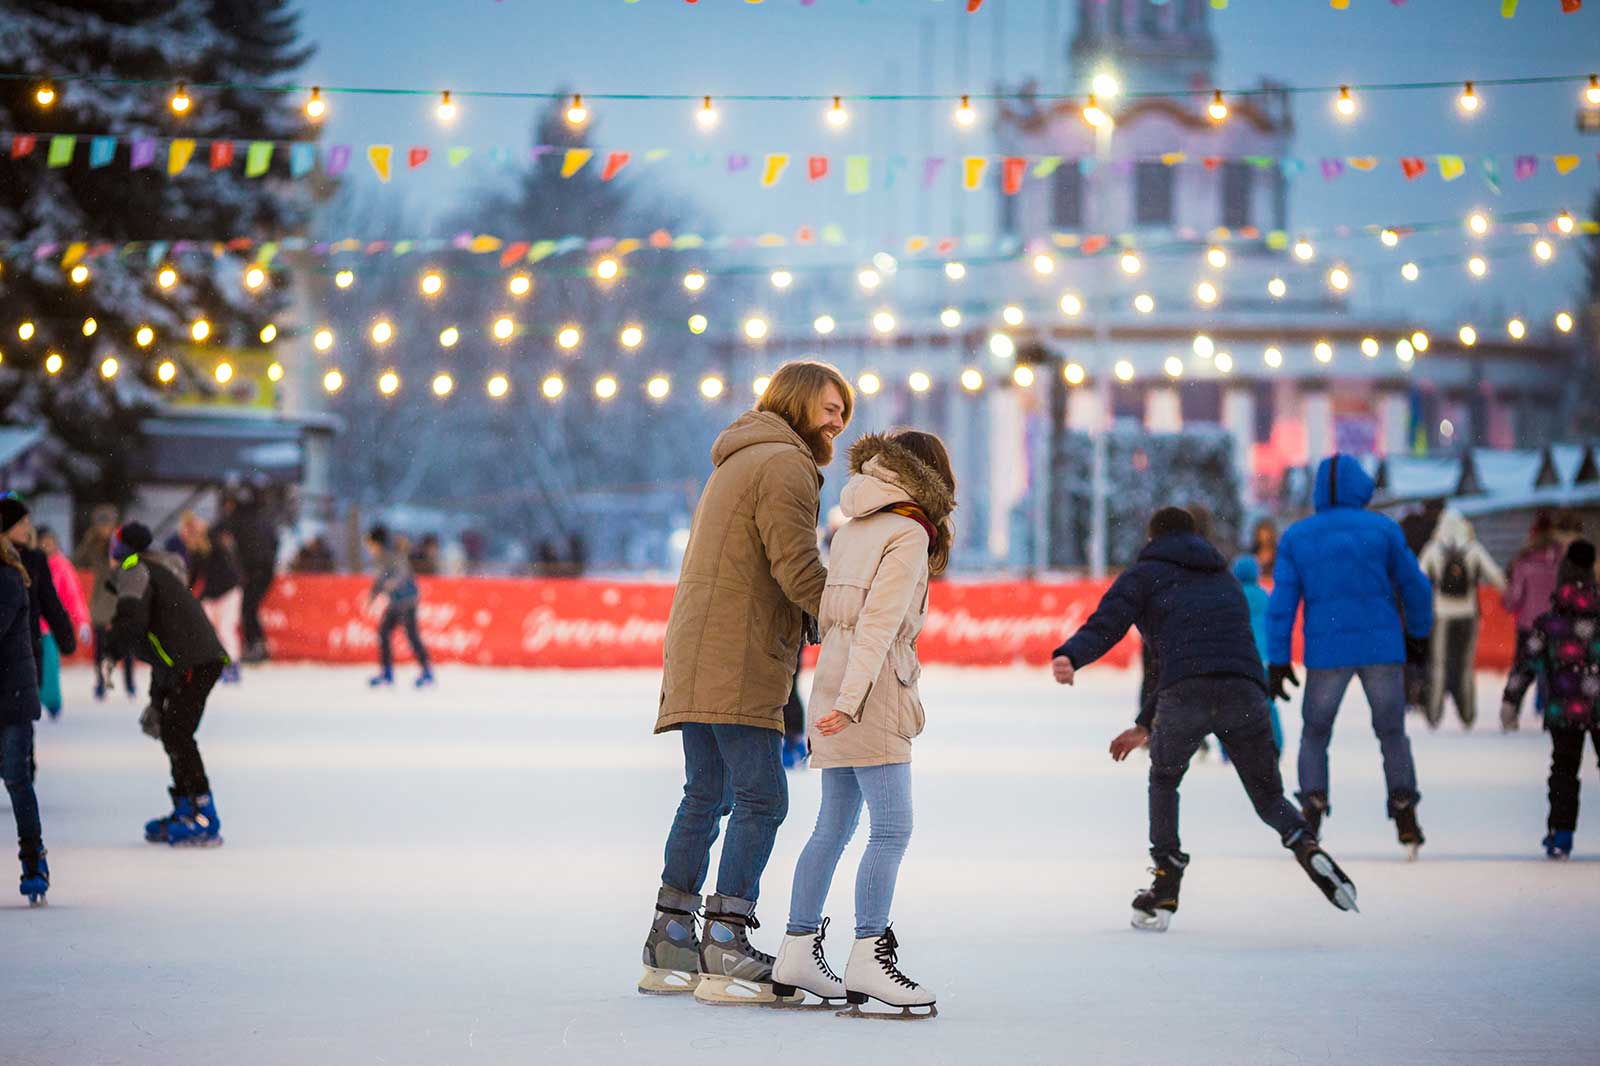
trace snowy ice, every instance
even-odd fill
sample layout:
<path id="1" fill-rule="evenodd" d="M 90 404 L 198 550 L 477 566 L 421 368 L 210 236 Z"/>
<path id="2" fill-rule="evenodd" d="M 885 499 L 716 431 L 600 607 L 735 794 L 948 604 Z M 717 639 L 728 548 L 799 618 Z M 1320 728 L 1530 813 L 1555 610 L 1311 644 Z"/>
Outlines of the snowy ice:
<path id="1" fill-rule="evenodd" d="M 217 850 L 175 851 L 142 843 L 141 822 L 166 810 L 164 756 L 136 727 L 137 704 L 120 695 L 92 704 L 87 674 L 69 669 L 64 717 L 38 724 L 39 789 L 53 878 L 49 907 L 28 910 L 7 859 L 0 897 L 0 1061 L 9 1064 L 686 1063 L 859 1063 L 1497 1064 L 1595 1062 L 1600 1026 L 1592 995 L 1600 942 L 1600 815 L 1592 798 L 1568 864 L 1542 858 L 1548 740 L 1532 725 L 1509 737 L 1494 731 L 1500 678 L 1482 677 L 1479 730 L 1428 733 L 1412 721 L 1427 842 L 1420 862 L 1406 863 L 1385 814 L 1378 754 L 1359 687 L 1347 697 L 1332 751 L 1334 803 L 1324 842 L 1360 886 L 1361 915 L 1330 907 L 1253 813 L 1229 767 L 1198 760 L 1183 785 L 1184 845 L 1193 856 L 1180 911 L 1166 935 L 1128 929 L 1128 900 L 1146 883 L 1144 756 L 1113 765 L 1105 745 L 1134 715 L 1136 674 L 1089 668 L 1073 690 L 1053 686 L 1045 669 L 927 669 L 923 684 L 929 726 L 915 750 L 916 825 L 893 913 L 905 971 L 939 991 L 938 1020 L 894 1025 L 637 995 L 634 985 L 682 767 L 675 736 L 651 737 L 659 675 L 650 671 L 541 672 L 444 667 L 434 691 L 369 692 L 358 668 L 271 666 L 217 692 L 200 734 L 228 844 Z M 786 914 L 790 875 L 818 805 L 818 773 L 791 774 L 791 810 L 765 878 L 757 945 L 775 951 Z M 830 895 L 830 956 L 840 969 L 848 952 L 854 866 L 865 838 L 865 818 Z M 1285 716 L 1291 753 L 1298 735 L 1296 704 Z M 1585 755 L 1586 792 L 1596 797 L 1593 753 Z"/>

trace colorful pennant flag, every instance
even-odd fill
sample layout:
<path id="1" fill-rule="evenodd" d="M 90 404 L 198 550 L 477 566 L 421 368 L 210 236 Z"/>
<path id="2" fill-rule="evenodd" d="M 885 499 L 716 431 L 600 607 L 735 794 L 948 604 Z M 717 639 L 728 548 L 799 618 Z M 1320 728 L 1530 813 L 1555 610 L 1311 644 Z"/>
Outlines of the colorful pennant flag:
<path id="1" fill-rule="evenodd" d="M 16 134 L 11 138 L 11 159 L 20 159 L 32 153 L 36 145 L 37 138 L 33 135 Z"/>
<path id="2" fill-rule="evenodd" d="M 1463 160 L 1459 155 L 1438 155 L 1437 162 L 1440 175 L 1446 182 L 1455 180 L 1463 175 L 1465 168 Z"/>
<path id="3" fill-rule="evenodd" d="M 388 183 L 391 178 L 391 164 L 393 149 L 391 145 L 383 144 L 368 145 L 367 156 L 372 167 L 381 182 Z"/>
<path id="4" fill-rule="evenodd" d="M 1361 156 L 1357 157 L 1350 157 L 1347 161 L 1352 168 L 1365 172 L 1369 172 L 1375 169 L 1378 165 L 1378 161 L 1377 157 L 1367 156 Z"/>
<path id="5" fill-rule="evenodd" d="M 570 178 L 579 172 L 593 155 L 593 150 L 585 148 L 569 148 L 565 154 L 560 172 L 560 176 L 565 179 Z"/>
<path id="6" fill-rule="evenodd" d="M 1336 158 L 1322 158 L 1321 163 L 1321 170 L 1325 179 L 1330 181 L 1340 176 L 1344 169 L 1344 162 Z"/>
<path id="7" fill-rule="evenodd" d="M 271 141 L 254 141 L 249 146 L 247 150 L 245 169 L 245 177 L 259 177 L 265 174 L 269 170 L 275 147 Z"/>
<path id="8" fill-rule="evenodd" d="M 774 153 L 766 155 L 762 178 L 762 186 L 768 188 L 773 186 L 780 180 L 791 158 L 788 154 Z"/>
<path id="9" fill-rule="evenodd" d="M 234 157 L 234 146 L 231 140 L 218 140 L 211 143 L 209 151 L 209 165 L 212 170 L 226 169 L 232 164 Z"/>
<path id="10" fill-rule="evenodd" d="M 64 167 L 69 165 L 73 158 L 77 138 L 73 135 L 58 135 L 52 137 L 49 144 L 47 159 L 47 165 L 52 168 Z"/>
<path id="11" fill-rule="evenodd" d="M 1526 180 L 1536 175 L 1538 162 L 1536 156 L 1528 155 L 1517 155 L 1514 161 L 1514 179 L 1518 181 Z"/>
<path id="12" fill-rule="evenodd" d="M 829 157 L 814 155 L 808 158 L 808 179 L 813 182 L 818 181 L 826 177 L 829 171 Z"/>
<path id="13" fill-rule="evenodd" d="M 987 157 L 981 156 L 969 156 L 963 158 L 963 186 L 968 190 L 976 190 L 981 186 L 983 175 L 989 161 Z"/>
<path id="14" fill-rule="evenodd" d="M 335 144 L 330 148 L 326 165 L 326 173 L 331 176 L 341 175 L 348 167 L 352 152 L 351 146 L 346 144 Z"/>
<path id="15" fill-rule="evenodd" d="M 90 143 L 89 160 L 91 168 L 100 168 L 108 165 L 114 160 L 117 144 L 117 138 L 112 136 L 99 136 L 93 138 Z"/>
<path id="16" fill-rule="evenodd" d="M 408 149 L 407 159 L 408 169 L 415 170 L 421 167 L 429 160 L 431 153 L 429 148 L 425 146 L 413 146 Z"/>
<path id="17" fill-rule="evenodd" d="M 871 157 L 867 155 L 851 155 L 847 157 L 845 178 L 846 190 L 847 194 L 858 194 L 866 192 L 870 188 L 871 174 Z"/>
<path id="18" fill-rule="evenodd" d="M 136 170 L 151 166 L 155 161 L 157 154 L 157 141 L 153 138 L 137 138 L 132 143 L 130 151 L 130 168 Z"/>
<path id="19" fill-rule="evenodd" d="M 471 152 L 470 147 L 458 146 L 453 146 L 449 148 L 447 155 L 448 162 L 451 167 L 458 167 L 468 158 Z"/>
<path id="20" fill-rule="evenodd" d="M 181 173 L 187 166 L 195 150 L 196 145 L 193 139 L 174 139 L 169 146 L 168 165 L 168 175 L 175 175 Z"/>
<path id="21" fill-rule="evenodd" d="M 1031 176 L 1037 179 L 1047 178 L 1058 169 L 1062 161 L 1062 157 L 1057 155 L 1048 155 L 1040 158 L 1035 164 L 1031 172 Z"/>
<path id="22" fill-rule="evenodd" d="M 1580 165 L 1581 159 L 1580 155 L 1568 155 L 1564 154 L 1553 156 L 1553 162 L 1558 174 L 1565 175 L 1569 173 Z"/>
<path id="23" fill-rule="evenodd" d="M 1027 160 L 1022 157 L 1005 157 L 1002 166 L 1002 187 L 1004 195 L 1013 196 L 1020 192 L 1023 180 L 1027 167 Z"/>
<path id="24" fill-rule="evenodd" d="M 1426 170 L 1426 161 L 1420 157 L 1404 157 L 1399 160 L 1401 168 L 1407 180 L 1414 180 L 1423 174 Z"/>
<path id="25" fill-rule="evenodd" d="M 302 177 L 314 169 L 316 160 L 316 149 L 314 145 L 308 144 L 296 144 L 291 147 L 289 163 L 291 177 L 296 178 Z"/>
<path id="26" fill-rule="evenodd" d="M 1497 165 L 1492 157 L 1484 157 L 1481 161 L 1485 181 L 1489 188 L 1498 196 L 1501 192 L 1501 184 L 1499 170 Z"/>
<path id="27" fill-rule="evenodd" d="M 627 152 L 610 152 L 608 156 L 601 175 L 601 181 L 610 181 L 627 165 L 631 158 L 631 154 Z"/>
<path id="28" fill-rule="evenodd" d="M 946 158 L 942 156 L 933 156 L 924 160 L 923 182 L 924 188 L 931 188 L 942 170 L 946 163 Z"/>

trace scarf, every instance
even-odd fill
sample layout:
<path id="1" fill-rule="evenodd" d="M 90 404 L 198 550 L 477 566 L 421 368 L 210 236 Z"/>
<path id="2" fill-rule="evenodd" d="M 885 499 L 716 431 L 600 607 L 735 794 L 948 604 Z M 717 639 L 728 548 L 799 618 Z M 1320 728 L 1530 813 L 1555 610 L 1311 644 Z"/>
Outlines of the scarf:
<path id="1" fill-rule="evenodd" d="M 930 544 L 929 550 L 931 554 L 939 543 L 939 531 L 923 509 L 918 505 L 912 502 L 900 502 L 883 508 L 883 511 L 910 518 L 917 522 L 928 535 Z"/>

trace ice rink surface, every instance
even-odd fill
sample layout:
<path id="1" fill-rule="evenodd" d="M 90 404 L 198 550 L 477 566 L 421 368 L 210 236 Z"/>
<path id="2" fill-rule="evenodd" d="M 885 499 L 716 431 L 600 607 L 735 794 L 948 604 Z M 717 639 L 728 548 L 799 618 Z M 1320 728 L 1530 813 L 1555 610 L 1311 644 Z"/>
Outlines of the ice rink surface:
<path id="1" fill-rule="evenodd" d="M 1360 916 L 1329 906 L 1254 815 L 1232 772 L 1214 757 L 1193 766 L 1183 788 L 1184 844 L 1193 857 L 1179 914 L 1165 936 L 1128 929 L 1128 902 L 1147 876 L 1144 755 L 1115 766 L 1105 745 L 1133 716 L 1137 675 L 1089 669 L 1072 691 L 1051 684 L 1045 670 L 928 670 L 922 680 L 929 725 L 915 752 L 916 828 L 894 908 L 904 970 L 939 990 L 940 1018 L 901 1025 L 640 996 L 633 989 L 682 770 L 677 738 L 651 736 L 658 677 L 654 672 L 523 672 L 444 667 L 436 690 L 369 693 L 360 669 L 283 666 L 252 670 L 241 687 L 219 689 L 200 734 L 228 844 L 219 850 L 175 851 L 142 843 L 141 822 L 166 810 L 164 755 L 138 729 L 133 701 L 89 702 L 87 674 L 69 672 L 64 717 L 38 725 L 39 788 L 53 879 L 49 907 L 31 910 L 16 892 L 12 859 L 0 866 L 0 1063 L 23 1064 L 161 1064 L 788 1063 L 1562 1064 L 1597 1062 L 1600 1022 L 1593 1000 L 1600 942 L 1600 808 L 1586 813 L 1570 863 L 1542 859 L 1548 741 L 1533 725 L 1510 737 L 1495 731 L 1498 678 L 1483 678 L 1478 732 L 1412 730 L 1422 789 L 1423 860 L 1407 864 L 1386 819 L 1378 752 L 1358 688 L 1346 700 L 1333 749 L 1334 808 L 1324 842 L 1360 886 Z M 818 806 L 819 774 L 791 774 L 791 810 L 765 878 L 756 945 L 775 951 L 786 916 L 790 876 Z M 830 896 L 830 958 L 843 970 L 864 821 Z M 1298 738 L 1298 703 L 1285 716 L 1291 753 Z M 1598 797 L 1592 753 L 1585 756 L 1586 793 Z"/>

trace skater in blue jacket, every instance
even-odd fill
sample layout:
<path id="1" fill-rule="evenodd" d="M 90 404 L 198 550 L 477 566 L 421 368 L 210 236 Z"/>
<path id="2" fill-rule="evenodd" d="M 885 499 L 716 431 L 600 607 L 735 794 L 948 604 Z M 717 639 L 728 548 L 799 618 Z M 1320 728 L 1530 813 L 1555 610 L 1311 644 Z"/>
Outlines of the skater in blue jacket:
<path id="1" fill-rule="evenodd" d="M 1268 593 L 1260 585 L 1260 564 L 1254 556 L 1246 555 L 1236 559 L 1233 565 L 1234 576 L 1239 580 L 1249 609 L 1251 632 L 1264 667 L 1269 661 L 1268 651 L 1267 622 L 1269 599 Z M 1268 707 L 1274 746 L 1281 756 L 1284 740 L 1280 716 L 1275 699 L 1269 698 Z M 1225 748 L 1223 754 L 1224 762 L 1229 759 Z"/>

